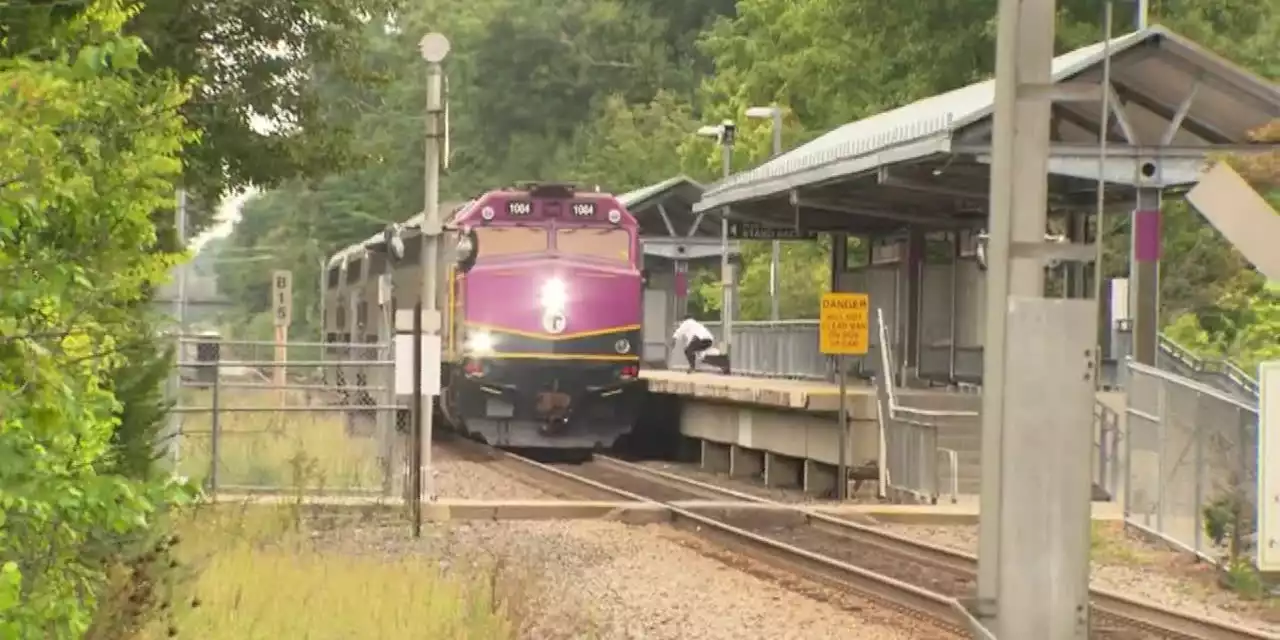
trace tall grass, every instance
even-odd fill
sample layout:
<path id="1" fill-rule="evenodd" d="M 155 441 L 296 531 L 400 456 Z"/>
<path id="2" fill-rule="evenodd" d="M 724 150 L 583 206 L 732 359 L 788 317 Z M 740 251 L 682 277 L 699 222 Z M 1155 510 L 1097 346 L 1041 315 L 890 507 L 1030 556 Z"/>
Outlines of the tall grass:
<path id="1" fill-rule="evenodd" d="M 235 389 L 220 392 L 219 433 L 219 485 L 225 487 L 245 486 L 278 488 L 282 490 L 375 489 L 382 486 L 383 472 L 378 463 L 378 441 L 371 437 L 349 437 L 346 432 L 346 421 L 350 418 L 373 420 L 372 413 L 362 415 L 332 407 L 323 407 L 313 400 L 314 411 L 236 411 L 245 408 L 272 408 L 278 406 L 304 406 L 307 400 L 302 393 Z M 180 473 L 203 484 L 211 474 L 213 415 L 208 412 L 184 413 Z M 211 392 L 202 390 L 185 392 L 182 405 L 194 407 L 212 406 Z"/>
<path id="2" fill-rule="evenodd" d="M 144 640 L 177 637 L 207 640 L 274 640 L 279 639 L 346 640 L 373 639 L 504 640 L 516 637 L 518 614 L 508 603 L 515 602 L 492 573 L 461 577 L 443 573 L 437 560 L 427 556 L 344 551 L 316 544 L 312 533 L 299 529 L 289 509 L 223 505 L 198 509 L 179 526 L 181 541 L 175 548 L 180 561 L 192 569 L 193 577 L 186 586 L 180 587 L 172 620 L 151 626 L 141 635 Z"/>

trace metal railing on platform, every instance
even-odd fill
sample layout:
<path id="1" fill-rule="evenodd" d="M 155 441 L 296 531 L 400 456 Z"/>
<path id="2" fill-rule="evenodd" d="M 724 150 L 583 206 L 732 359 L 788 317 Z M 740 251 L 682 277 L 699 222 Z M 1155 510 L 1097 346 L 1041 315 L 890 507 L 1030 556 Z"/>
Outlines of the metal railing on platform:
<path id="1" fill-rule="evenodd" d="M 880 489 L 882 497 L 936 503 L 944 488 L 940 476 L 940 459 L 947 459 L 947 489 L 952 503 L 957 502 L 959 491 L 958 452 L 938 446 L 938 432 L 940 428 L 956 427 L 960 421 L 976 421 L 979 417 L 978 412 L 934 410 L 902 406 L 897 402 L 892 376 L 878 374 L 875 378 L 878 407 L 877 411 L 880 430 Z M 878 354 L 882 371 L 891 371 L 892 349 L 882 349 Z M 887 328 L 881 311 L 877 310 L 877 326 L 881 344 L 887 344 Z"/>
<path id="2" fill-rule="evenodd" d="M 734 321 L 731 348 L 732 368 L 735 374 L 751 376 L 819 380 L 833 379 L 835 370 L 832 358 L 821 353 L 819 347 L 819 329 L 817 320 L 791 320 L 787 321 Z M 722 323 L 710 322 L 705 324 L 718 341 L 723 339 Z"/>
<path id="3" fill-rule="evenodd" d="M 734 323 L 731 354 L 734 374 L 740 375 L 810 380 L 833 380 L 835 375 L 834 359 L 819 352 L 819 320 L 802 319 L 778 321 L 740 321 Z M 983 346 L 963 346 L 945 342 L 921 345 L 918 361 L 906 363 L 890 358 L 891 372 L 899 373 L 903 365 L 913 368 L 920 379 L 937 384 L 964 385 L 980 385 L 983 377 Z M 1201 358 L 1162 333 L 1158 343 L 1160 354 L 1185 370 L 1194 379 L 1248 401 L 1258 399 L 1257 380 L 1230 361 Z M 848 358 L 854 375 L 868 379 L 877 376 L 884 360 L 879 357 L 880 341 L 872 340 L 867 356 Z M 720 322 L 708 322 L 707 326 L 718 340 L 723 339 Z M 889 342 L 892 351 L 897 343 Z M 887 335 L 896 335 L 892 328 Z M 1124 381 L 1114 381 L 1121 387 Z"/>
<path id="4" fill-rule="evenodd" d="M 1094 411 L 1094 444 L 1095 456 L 1093 464 L 1093 483 L 1105 492 L 1115 501 L 1121 490 L 1120 481 L 1121 463 L 1119 457 L 1123 435 L 1121 427 L 1121 416 L 1117 411 L 1100 400 L 1095 400 Z"/>

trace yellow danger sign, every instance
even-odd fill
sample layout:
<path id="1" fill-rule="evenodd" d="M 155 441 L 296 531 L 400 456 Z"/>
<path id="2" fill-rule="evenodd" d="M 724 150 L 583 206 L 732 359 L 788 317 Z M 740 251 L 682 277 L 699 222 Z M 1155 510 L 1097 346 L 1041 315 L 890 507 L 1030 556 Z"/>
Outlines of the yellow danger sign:
<path id="1" fill-rule="evenodd" d="M 822 296 L 820 314 L 820 348 L 822 353 L 828 355 L 863 355 L 867 353 L 869 341 L 869 298 L 867 294 L 855 293 L 827 293 Z"/>

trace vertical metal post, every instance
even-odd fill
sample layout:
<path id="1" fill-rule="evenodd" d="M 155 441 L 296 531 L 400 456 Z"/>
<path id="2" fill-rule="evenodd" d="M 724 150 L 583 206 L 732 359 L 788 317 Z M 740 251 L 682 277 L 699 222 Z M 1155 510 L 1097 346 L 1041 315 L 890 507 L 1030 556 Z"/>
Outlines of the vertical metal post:
<path id="1" fill-rule="evenodd" d="M 413 386 L 414 390 L 412 398 L 411 456 L 409 494 L 412 534 L 414 538 L 420 538 L 422 525 L 421 510 L 423 491 L 423 455 L 424 445 L 423 430 L 424 424 L 429 424 L 430 418 L 423 418 L 423 413 L 430 413 L 424 402 L 422 371 L 423 351 L 423 306 L 420 301 L 415 307 L 413 319 Z"/>
<path id="2" fill-rule="evenodd" d="M 958 232 L 950 232 L 951 244 L 950 291 L 949 308 L 949 380 L 954 383 L 957 379 L 957 360 L 958 352 L 957 347 L 959 280 L 958 275 L 960 248 L 960 236 Z"/>
<path id="3" fill-rule="evenodd" d="M 209 493 L 216 498 L 219 486 L 219 475 L 221 443 L 220 396 L 220 344 L 219 353 L 212 364 L 213 374 L 211 397 L 211 455 L 209 475 Z"/>
<path id="4" fill-rule="evenodd" d="M 1194 471 L 1193 508 L 1191 516 L 1193 522 L 1199 521 L 1202 511 L 1204 497 L 1203 492 L 1204 468 L 1205 461 L 1204 454 L 1204 422 L 1198 419 L 1199 411 L 1197 411 L 1197 419 L 1192 422 L 1194 442 Z M 1202 551 L 1202 538 L 1203 532 L 1202 527 L 1196 526 L 1193 529 L 1193 548 L 1197 553 Z M 1199 401 L 1204 401 L 1208 397 L 1198 393 Z"/>
<path id="5" fill-rule="evenodd" d="M 780 321 L 780 276 L 781 240 L 773 239 L 771 247 L 771 255 L 769 289 L 771 300 L 771 312 L 770 319 L 775 322 Z M 782 153 L 782 109 L 776 106 L 772 109 L 772 156 L 776 158 Z"/>
<path id="6" fill-rule="evenodd" d="M 1132 326 L 1132 352 L 1135 361 L 1155 367 L 1158 339 L 1159 281 L 1159 264 L 1161 249 L 1161 193 L 1158 188 L 1138 187 L 1135 208 L 1132 214 L 1131 264 L 1130 291 Z"/>
<path id="7" fill-rule="evenodd" d="M 1149 9 L 1149 0 L 1136 0 L 1136 9 L 1134 23 L 1135 29 L 1140 30 L 1146 28 L 1148 23 Z"/>
<path id="8" fill-rule="evenodd" d="M 177 322 L 176 359 L 181 363 L 184 359 L 184 346 L 183 339 L 186 333 L 186 292 L 187 263 L 177 267 L 176 282 L 176 296 L 174 302 L 174 315 Z M 168 435 L 165 439 L 172 472 L 177 473 L 181 458 L 181 434 L 184 420 L 182 412 L 171 412 L 169 419 Z M 184 251 L 187 245 L 187 194 L 185 189 L 179 188 L 177 192 L 177 204 L 175 212 L 175 229 L 178 251 Z M 182 390 L 181 375 L 181 367 L 175 367 L 172 377 L 173 400 L 179 404 Z"/>
<path id="9" fill-rule="evenodd" d="M 439 249 L 443 228 L 439 205 L 439 183 L 441 164 L 441 139 L 443 135 L 442 119 L 444 112 L 443 70 L 440 63 L 449 52 L 449 42 L 442 35 L 433 33 L 424 37 L 421 43 L 422 56 L 428 62 L 424 178 L 424 217 L 422 226 L 423 246 L 421 257 L 422 286 L 420 301 L 421 328 L 432 338 L 427 343 L 437 350 L 427 361 L 430 366 L 439 367 L 440 359 L 439 349 L 442 321 L 437 296 L 437 284 L 443 276 L 439 268 Z M 427 405 L 416 415 L 426 434 L 416 446 L 426 468 L 422 470 L 424 485 L 421 489 L 429 499 L 435 499 L 431 444 L 436 389 L 430 389 Z M 421 366 L 415 368 L 415 375 L 421 376 Z M 421 343 L 415 353 L 421 358 Z"/>
<path id="10" fill-rule="evenodd" d="M 847 405 L 847 364 L 845 356 L 836 354 L 835 358 L 839 383 L 838 448 L 837 498 L 842 501 L 847 499 L 848 479 L 847 459 L 848 455 L 848 427 L 849 423 Z"/>
<path id="11" fill-rule="evenodd" d="M 1158 384 L 1157 393 L 1157 435 L 1155 440 L 1157 449 L 1157 476 L 1158 480 L 1157 491 L 1156 530 L 1161 533 L 1165 532 L 1164 521 L 1164 515 L 1166 503 L 1165 484 L 1167 476 L 1165 450 L 1164 446 L 1167 436 L 1167 406 L 1168 402 L 1166 381 L 1160 378 L 1153 378 Z M 1143 376 L 1149 379 L 1154 377 L 1144 373 Z"/>
<path id="12" fill-rule="evenodd" d="M 733 270 L 730 263 L 728 231 L 729 225 L 728 221 L 729 207 L 725 206 L 722 211 L 721 220 L 722 268 L 722 325 L 724 352 L 726 356 L 730 355 L 732 343 L 733 313 L 736 295 Z M 734 138 L 734 129 L 730 123 L 724 123 L 721 130 L 722 164 L 722 173 L 725 180 L 731 175 Z"/>
<path id="13" fill-rule="evenodd" d="M 319 260 L 318 297 L 318 312 L 319 318 L 317 342 L 323 346 L 319 349 L 319 360 L 322 364 L 326 360 L 328 347 L 322 345 L 326 343 L 327 312 L 326 294 L 327 286 L 327 268 L 326 261 L 322 256 Z"/>

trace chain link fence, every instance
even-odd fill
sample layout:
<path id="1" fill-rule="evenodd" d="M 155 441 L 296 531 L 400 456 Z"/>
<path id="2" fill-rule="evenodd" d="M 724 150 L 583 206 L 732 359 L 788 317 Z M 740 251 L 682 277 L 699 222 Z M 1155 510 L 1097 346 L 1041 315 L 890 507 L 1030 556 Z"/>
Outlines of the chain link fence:
<path id="1" fill-rule="evenodd" d="M 201 483 L 212 494 L 289 493 L 388 496 L 400 493 L 407 424 L 394 395 L 394 361 L 387 343 L 287 343 L 227 340 L 211 335 L 180 337 L 177 401 L 173 413 L 179 435 L 177 472 Z"/>
<path id="2" fill-rule="evenodd" d="M 1130 362 L 1126 434 L 1124 441 L 1124 507 L 1127 521 L 1204 557 L 1215 560 L 1232 545 L 1239 553 L 1255 533 L 1258 409 L 1217 389 L 1146 365 Z"/>

